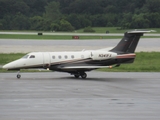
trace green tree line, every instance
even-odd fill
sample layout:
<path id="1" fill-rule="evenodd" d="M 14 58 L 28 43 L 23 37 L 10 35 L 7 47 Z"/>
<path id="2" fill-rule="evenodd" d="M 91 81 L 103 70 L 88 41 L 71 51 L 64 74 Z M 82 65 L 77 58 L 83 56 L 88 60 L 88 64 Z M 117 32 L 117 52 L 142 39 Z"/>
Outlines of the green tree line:
<path id="1" fill-rule="evenodd" d="M 95 27 L 111 27 L 113 26 L 120 27 L 123 29 L 135 29 L 144 28 L 160 28 L 160 0 L 0 0 L 0 29 L 3 30 L 44 30 L 49 31 L 47 30 L 54 31 L 71 31 L 82 28 L 90 26 Z"/>

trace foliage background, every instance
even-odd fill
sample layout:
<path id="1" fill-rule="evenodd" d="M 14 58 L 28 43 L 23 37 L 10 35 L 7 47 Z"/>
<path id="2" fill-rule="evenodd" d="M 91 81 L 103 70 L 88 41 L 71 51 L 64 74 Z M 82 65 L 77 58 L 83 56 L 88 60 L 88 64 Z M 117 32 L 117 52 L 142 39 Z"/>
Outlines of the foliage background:
<path id="1" fill-rule="evenodd" d="M 149 28 L 160 28 L 160 0 L 0 0 L 0 30 L 35 30 L 58 31 L 71 31 L 90 26 L 93 27 L 112 27 L 114 26 L 122 28 L 120 29 Z"/>

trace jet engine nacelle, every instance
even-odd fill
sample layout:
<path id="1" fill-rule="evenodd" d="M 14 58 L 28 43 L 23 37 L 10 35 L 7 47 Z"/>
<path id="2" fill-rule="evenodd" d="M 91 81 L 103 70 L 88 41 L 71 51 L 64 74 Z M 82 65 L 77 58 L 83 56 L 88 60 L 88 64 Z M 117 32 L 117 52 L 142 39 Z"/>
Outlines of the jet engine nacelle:
<path id="1" fill-rule="evenodd" d="M 91 54 L 91 58 L 94 60 L 100 60 L 111 59 L 116 58 L 117 54 L 117 53 L 110 52 L 104 51 L 93 51 Z"/>

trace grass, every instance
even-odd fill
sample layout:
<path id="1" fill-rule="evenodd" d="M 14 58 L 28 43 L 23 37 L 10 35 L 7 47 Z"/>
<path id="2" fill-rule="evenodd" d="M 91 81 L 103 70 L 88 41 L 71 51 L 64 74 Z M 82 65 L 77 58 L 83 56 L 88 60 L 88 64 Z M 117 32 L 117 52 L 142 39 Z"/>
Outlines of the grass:
<path id="1" fill-rule="evenodd" d="M 60 36 L 55 35 L 57 36 L 47 35 L 24 35 L 10 34 L 2 34 L 1 33 L 0 38 L 7 39 L 35 39 L 39 40 L 50 39 L 72 39 L 72 36 L 62 36 L 58 35 Z"/>
<path id="2" fill-rule="evenodd" d="M 72 37 L 71 35 L 62 35 L 64 36 L 60 35 L 52 35 L 54 36 L 50 35 L 44 35 L 40 36 L 36 35 L 16 35 L 14 34 L 10 35 L 12 34 L 6 35 L 7 34 L 2 34 L 1 33 L 0 38 L 7 39 L 33 39 L 37 40 L 35 39 L 40 40 L 46 40 L 44 39 L 53 40 L 62 40 L 60 39 L 64 40 L 68 40 L 73 38 Z M 79 39 L 111 39 L 122 38 L 122 36 L 79 36 Z"/>
<path id="3" fill-rule="evenodd" d="M 137 55 L 134 63 L 132 64 L 123 64 L 119 67 L 117 67 L 110 69 L 99 69 L 100 71 L 113 72 L 160 72 L 160 61 L 159 63 L 160 57 L 160 52 L 139 52 L 141 53 L 136 53 L 136 55 Z M 0 54 L 0 65 L 3 65 L 7 63 L 17 59 L 20 58 L 26 54 L 19 53 L 15 54 L 11 53 L 12 54 Z M 6 72 L 6 70 L 4 70 L 0 69 L 0 72 Z M 36 71 L 31 71 L 34 72 Z M 26 70 L 25 71 L 26 73 Z"/>

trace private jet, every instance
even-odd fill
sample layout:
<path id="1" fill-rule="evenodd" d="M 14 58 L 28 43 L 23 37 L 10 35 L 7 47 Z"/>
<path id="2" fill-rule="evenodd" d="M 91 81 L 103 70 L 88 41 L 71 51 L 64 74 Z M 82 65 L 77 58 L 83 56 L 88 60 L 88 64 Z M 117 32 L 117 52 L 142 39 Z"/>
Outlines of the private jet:
<path id="1" fill-rule="evenodd" d="M 145 33 L 152 32 L 152 30 L 132 30 L 124 33 L 124 35 L 122 39 L 115 47 L 111 48 L 107 48 L 96 50 L 84 50 L 76 52 L 32 52 L 19 59 L 9 63 L 3 66 L 4 69 L 11 70 L 16 70 L 18 71 L 17 76 L 18 79 L 21 78 L 20 71 L 22 69 L 44 69 L 53 71 L 66 72 L 72 75 L 76 78 L 82 77 L 80 78 L 85 79 L 87 76 L 86 72 L 97 69 L 102 68 L 108 68 L 119 67 L 121 64 L 132 63 L 134 62 L 136 56 L 135 51 L 136 48 L 140 38 Z"/>

